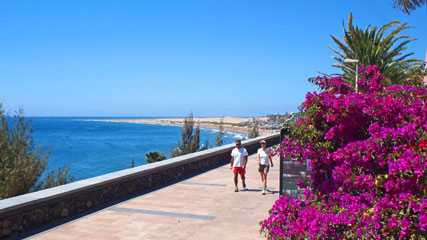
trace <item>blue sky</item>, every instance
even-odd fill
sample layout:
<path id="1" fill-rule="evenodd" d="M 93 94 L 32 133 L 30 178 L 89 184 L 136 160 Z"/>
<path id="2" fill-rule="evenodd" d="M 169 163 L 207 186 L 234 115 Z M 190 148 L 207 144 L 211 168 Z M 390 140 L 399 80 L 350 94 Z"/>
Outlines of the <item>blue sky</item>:
<path id="1" fill-rule="evenodd" d="M 342 22 L 347 23 L 349 13 L 353 11 L 355 24 L 364 28 L 369 24 L 380 26 L 394 20 L 408 22 L 415 29 L 408 29 L 405 33 L 418 40 L 409 44 L 409 50 L 415 53 L 414 58 L 425 59 L 427 43 L 427 11 L 425 7 L 417 10 L 409 16 L 393 8 L 388 0 L 374 1 L 313 0 L 309 1 L 168 1 L 164 0 L 148 1 L 97 1 L 93 0 L 47 1 L 5 1 L 0 1 L 0 100 L 6 110 L 12 112 L 21 105 L 29 116 L 186 116 L 191 110 L 196 117 L 220 116 L 261 116 L 269 113 L 297 111 L 297 107 L 303 102 L 306 92 L 316 90 L 306 79 L 318 75 L 317 71 L 332 73 L 339 71 L 331 67 L 333 53 L 327 45 L 335 46 L 330 35 L 342 38 Z"/>

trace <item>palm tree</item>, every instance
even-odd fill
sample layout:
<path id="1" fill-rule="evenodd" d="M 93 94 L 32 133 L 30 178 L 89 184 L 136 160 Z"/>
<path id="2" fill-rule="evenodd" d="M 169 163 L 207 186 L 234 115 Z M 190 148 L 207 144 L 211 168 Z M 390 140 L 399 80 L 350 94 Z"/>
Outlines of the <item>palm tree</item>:
<path id="1" fill-rule="evenodd" d="M 373 27 L 369 25 L 363 30 L 357 27 L 353 26 L 353 17 L 351 12 L 348 23 L 348 30 L 343 26 L 344 34 L 343 43 L 334 36 L 331 37 L 341 50 L 341 52 L 329 46 L 338 56 L 332 57 L 338 62 L 332 66 L 339 68 L 344 72 L 340 74 L 349 84 L 354 85 L 355 72 L 356 64 L 348 63 L 344 63 L 344 59 L 359 59 L 359 64 L 372 65 L 377 65 L 379 69 L 385 76 L 388 84 L 404 84 L 408 78 L 414 75 L 416 71 L 420 69 L 423 63 L 421 60 L 407 58 L 415 53 L 404 53 L 407 44 L 417 39 L 409 39 L 410 37 L 406 35 L 400 35 L 400 31 L 410 28 L 407 23 L 401 24 L 397 21 L 393 21 L 379 28 L 377 26 Z M 385 36 L 385 31 L 394 26 L 398 26 L 389 34 Z"/>
<path id="2" fill-rule="evenodd" d="M 391 1 L 394 7 L 406 13 L 406 14 L 410 14 L 410 12 L 414 10 L 418 7 L 423 7 L 421 6 L 427 3 L 427 0 L 391 0 Z"/>

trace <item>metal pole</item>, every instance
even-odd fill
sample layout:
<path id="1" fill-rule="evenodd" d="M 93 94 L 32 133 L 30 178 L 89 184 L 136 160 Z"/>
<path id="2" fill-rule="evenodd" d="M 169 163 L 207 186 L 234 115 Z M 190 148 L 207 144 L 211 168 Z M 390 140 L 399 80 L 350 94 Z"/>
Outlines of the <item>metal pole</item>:
<path id="1" fill-rule="evenodd" d="M 279 158 L 280 162 L 280 165 L 279 163 L 280 170 L 279 175 L 280 173 L 279 180 L 279 187 L 280 188 L 279 192 L 281 196 L 283 193 L 283 160 L 284 160 L 282 155 L 281 153 Z M 279 144 L 281 144 L 284 138 L 285 133 L 285 129 L 281 129 L 280 134 L 280 139 Z"/>
<path id="2" fill-rule="evenodd" d="M 355 86 L 356 94 L 358 91 L 358 82 L 357 84 L 358 78 L 358 63 L 356 63 L 356 73 Z"/>

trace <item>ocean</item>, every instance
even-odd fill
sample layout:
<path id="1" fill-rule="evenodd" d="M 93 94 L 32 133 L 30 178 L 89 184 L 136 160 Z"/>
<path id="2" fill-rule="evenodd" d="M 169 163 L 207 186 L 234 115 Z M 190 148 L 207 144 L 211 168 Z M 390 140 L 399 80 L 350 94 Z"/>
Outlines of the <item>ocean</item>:
<path id="1" fill-rule="evenodd" d="M 81 180 L 129 168 L 133 158 L 136 166 L 147 164 L 145 160 L 145 153 L 152 151 L 157 151 L 164 154 L 169 158 L 171 153 L 171 150 L 181 138 L 181 126 L 175 126 L 144 124 L 94 121 L 95 118 L 33 117 L 33 137 L 36 144 L 41 145 L 46 149 L 50 151 L 49 162 L 47 168 L 47 172 L 71 164 L 71 173 L 77 180 Z M 205 129 L 201 129 L 200 136 L 200 147 L 208 140 L 211 146 L 215 144 L 215 136 L 219 130 Z M 237 139 L 244 137 L 244 134 L 238 133 L 227 132 L 223 138 L 224 144 L 232 143 Z"/>

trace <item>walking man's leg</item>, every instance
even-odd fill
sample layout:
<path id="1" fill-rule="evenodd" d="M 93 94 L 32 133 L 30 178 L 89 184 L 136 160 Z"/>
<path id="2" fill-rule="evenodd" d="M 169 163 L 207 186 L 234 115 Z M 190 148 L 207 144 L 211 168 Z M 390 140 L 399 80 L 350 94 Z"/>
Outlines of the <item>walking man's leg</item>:
<path id="1" fill-rule="evenodd" d="M 245 173 L 241 174 L 242 183 L 243 187 L 243 190 L 248 190 L 246 189 L 245 178 L 245 174 L 243 174 Z"/>
<path id="2" fill-rule="evenodd" d="M 235 188 L 235 192 L 239 191 L 238 190 L 238 174 L 236 171 L 234 174 L 234 180 Z"/>

